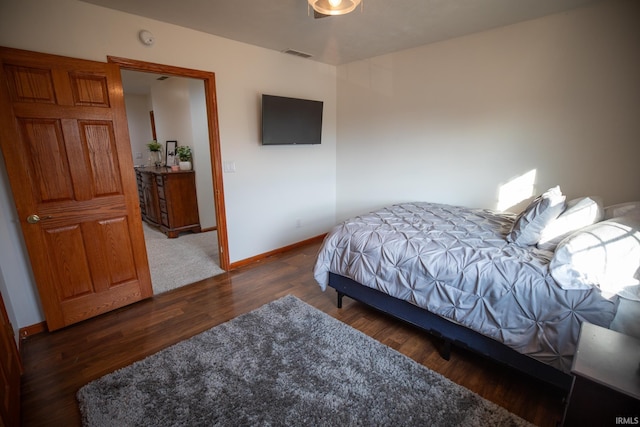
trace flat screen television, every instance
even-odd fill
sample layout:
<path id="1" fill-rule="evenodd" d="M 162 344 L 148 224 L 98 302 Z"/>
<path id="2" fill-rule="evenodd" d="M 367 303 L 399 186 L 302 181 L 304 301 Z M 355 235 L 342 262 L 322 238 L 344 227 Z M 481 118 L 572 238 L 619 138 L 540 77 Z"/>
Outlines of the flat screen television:
<path id="1" fill-rule="evenodd" d="M 321 144 L 323 109 L 323 101 L 301 99 L 262 94 L 262 145 L 286 145 L 309 144 Z"/>

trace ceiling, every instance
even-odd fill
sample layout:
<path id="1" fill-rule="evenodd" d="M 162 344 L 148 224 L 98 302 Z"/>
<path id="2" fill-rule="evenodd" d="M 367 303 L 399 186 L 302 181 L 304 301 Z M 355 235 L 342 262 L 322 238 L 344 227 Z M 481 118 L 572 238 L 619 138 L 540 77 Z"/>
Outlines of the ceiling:
<path id="1" fill-rule="evenodd" d="M 308 0 L 81 0 L 86 2 L 197 30 L 230 39 L 278 51 L 290 49 L 310 55 L 312 60 L 334 65 L 338 65 L 515 23 L 565 11 L 603 0 L 363 0 L 362 7 L 347 15 L 314 19 L 313 12 L 309 13 Z"/>
<path id="2" fill-rule="evenodd" d="M 164 81 L 170 79 L 188 79 L 183 77 L 170 77 L 155 73 L 151 73 L 121 69 L 121 75 L 123 87 L 123 91 L 127 94 L 146 95 L 151 94 L 151 86 L 158 81 Z"/>

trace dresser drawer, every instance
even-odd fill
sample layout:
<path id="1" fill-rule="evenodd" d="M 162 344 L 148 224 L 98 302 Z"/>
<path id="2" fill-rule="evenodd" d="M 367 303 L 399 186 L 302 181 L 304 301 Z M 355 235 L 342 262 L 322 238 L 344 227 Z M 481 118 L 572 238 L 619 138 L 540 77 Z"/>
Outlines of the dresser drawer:
<path id="1" fill-rule="evenodd" d="M 164 186 L 159 185 L 157 186 L 157 190 L 158 198 L 161 200 L 166 200 Z"/>

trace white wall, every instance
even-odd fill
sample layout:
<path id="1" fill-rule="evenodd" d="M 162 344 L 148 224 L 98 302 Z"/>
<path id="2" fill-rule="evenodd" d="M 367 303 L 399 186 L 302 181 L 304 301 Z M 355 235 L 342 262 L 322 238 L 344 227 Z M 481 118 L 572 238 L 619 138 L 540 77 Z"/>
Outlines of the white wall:
<path id="1" fill-rule="evenodd" d="M 203 82 L 198 80 L 190 79 L 188 87 L 190 106 L 193 143 L 192 147 L 193 151 L 193 166 L 197 177 L 196 188 L 198 203 L 199 215 L 202 228 L 207 229 L 216 226 L 216 216 L 214 200 L 211 158 L 209 147 L 209 141 L 206 100 Z"/>
<path id="2" fill-rule="evenodd" d="M 191 108 L 189 96 L 189 79 L 170 78 L 164 81 L 157 81 L 152 84 L 151 89 L 151 96 L 154 114 L 157 137 L 157 141 L 163 145 L 163 155 L 166 141 L 170 140 L 174 140 L 178 141 L 178 145 L 187 145 L 193 148 L 193 136 L 191 122 Z M 201 83 L 204 91 L 204 85 Z"/>
<path id="3" fill-rule="evenodd" d="M 558 183 L 567 196 L 601 195 L 607 204 L 640 199 L 640 125 L 640 1 L 604 1 L 585 8 L 340 66 L 338 70 L 338 88 L 337 215 L 339 219 L 394 202 L 417 200 L 459 204 L 474 207 L 496 208 L 499 187 L 515 177 L 535 169 L 537 173 L 534 192 L 539 193 Z"/>
<path id="4" fill-rule="evenodd" d="M 133 162 L 137 166 L 150 164 L 149 151 L 146 144 L 153 139 L 149 112 L 152 110 L 150 96 L 146 95 L 132 94 L 125 94 L 125 101 L 129 133 Z"/>
<path id="5" fill-rule="evenodd" d="M 5 185 L 0 185 L 0 288 L 10 321 L 13 327 L 16 340 L 18 340 L 18 330 L 22 327 L 39 323 L 43 317 L 40 307 L 39 297 L 34 283 L 29 261 L 24 255 L 26 250 L 13 198 L 11 192 L 7 190 Z M 5 168 L 0 166 L 0 182 L 6 183 L 8 179 Z M 4 165 L 2 153 L 0 151 L 0 164 Z"/>
<path id="6" fill-rule="evenodd" d="M 214 72 L 216 77 L 222 160 L 236 162 L 236 172 L 224 174 L 224 186 L 230 262 L 243 260 L 323 233 L 335 223 L 336 183 L 336 68 L 295 57 L 168 24 L 71 0 L 42 1 L 38 0 L 8 1 L 0 0 L 0 45 L 79 58 L 102 61 L 109 55 Z M 323 144 L 313 147 L 260 147 L 259 99 L 262 93 L 324 100 Z M 8 289 L 3 295 L 22 316 L 12 320 L 16 329 L 43 321 L 36 295 L 22 299 L 23 292 L 33 293 L 35 288 L 29 271 L 20 270 L 19 265 L 28 261 L 14 232 L 19 220 L 2 210 L 0 226 L 2 244 L 15 249 L 14 264 L 8 258 L 0 257 L 0 268 Z M 137 38 L 138 31 L 144 28 L 154 33 L 157 42 L 151 47 L 142 45 Z M 10 190 L 5 176 L 0 176 L 0 198 L 6 198 Z M 9 272 L 16 272 L 10 281 L 6 279 Z"/>

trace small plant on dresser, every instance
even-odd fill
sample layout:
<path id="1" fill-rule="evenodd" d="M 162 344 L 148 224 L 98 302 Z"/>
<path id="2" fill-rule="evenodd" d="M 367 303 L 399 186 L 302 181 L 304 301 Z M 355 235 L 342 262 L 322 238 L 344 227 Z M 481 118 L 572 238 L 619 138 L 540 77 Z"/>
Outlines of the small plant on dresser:
<path id="1" fill-rule="evenodd" d="M 179 159 L 180 170 L 191 170 L 192 166 L 191 159 L 192 161 L 192 152 L 190 146 L 178 146 L 176 149 L 176 154 Z"/>

